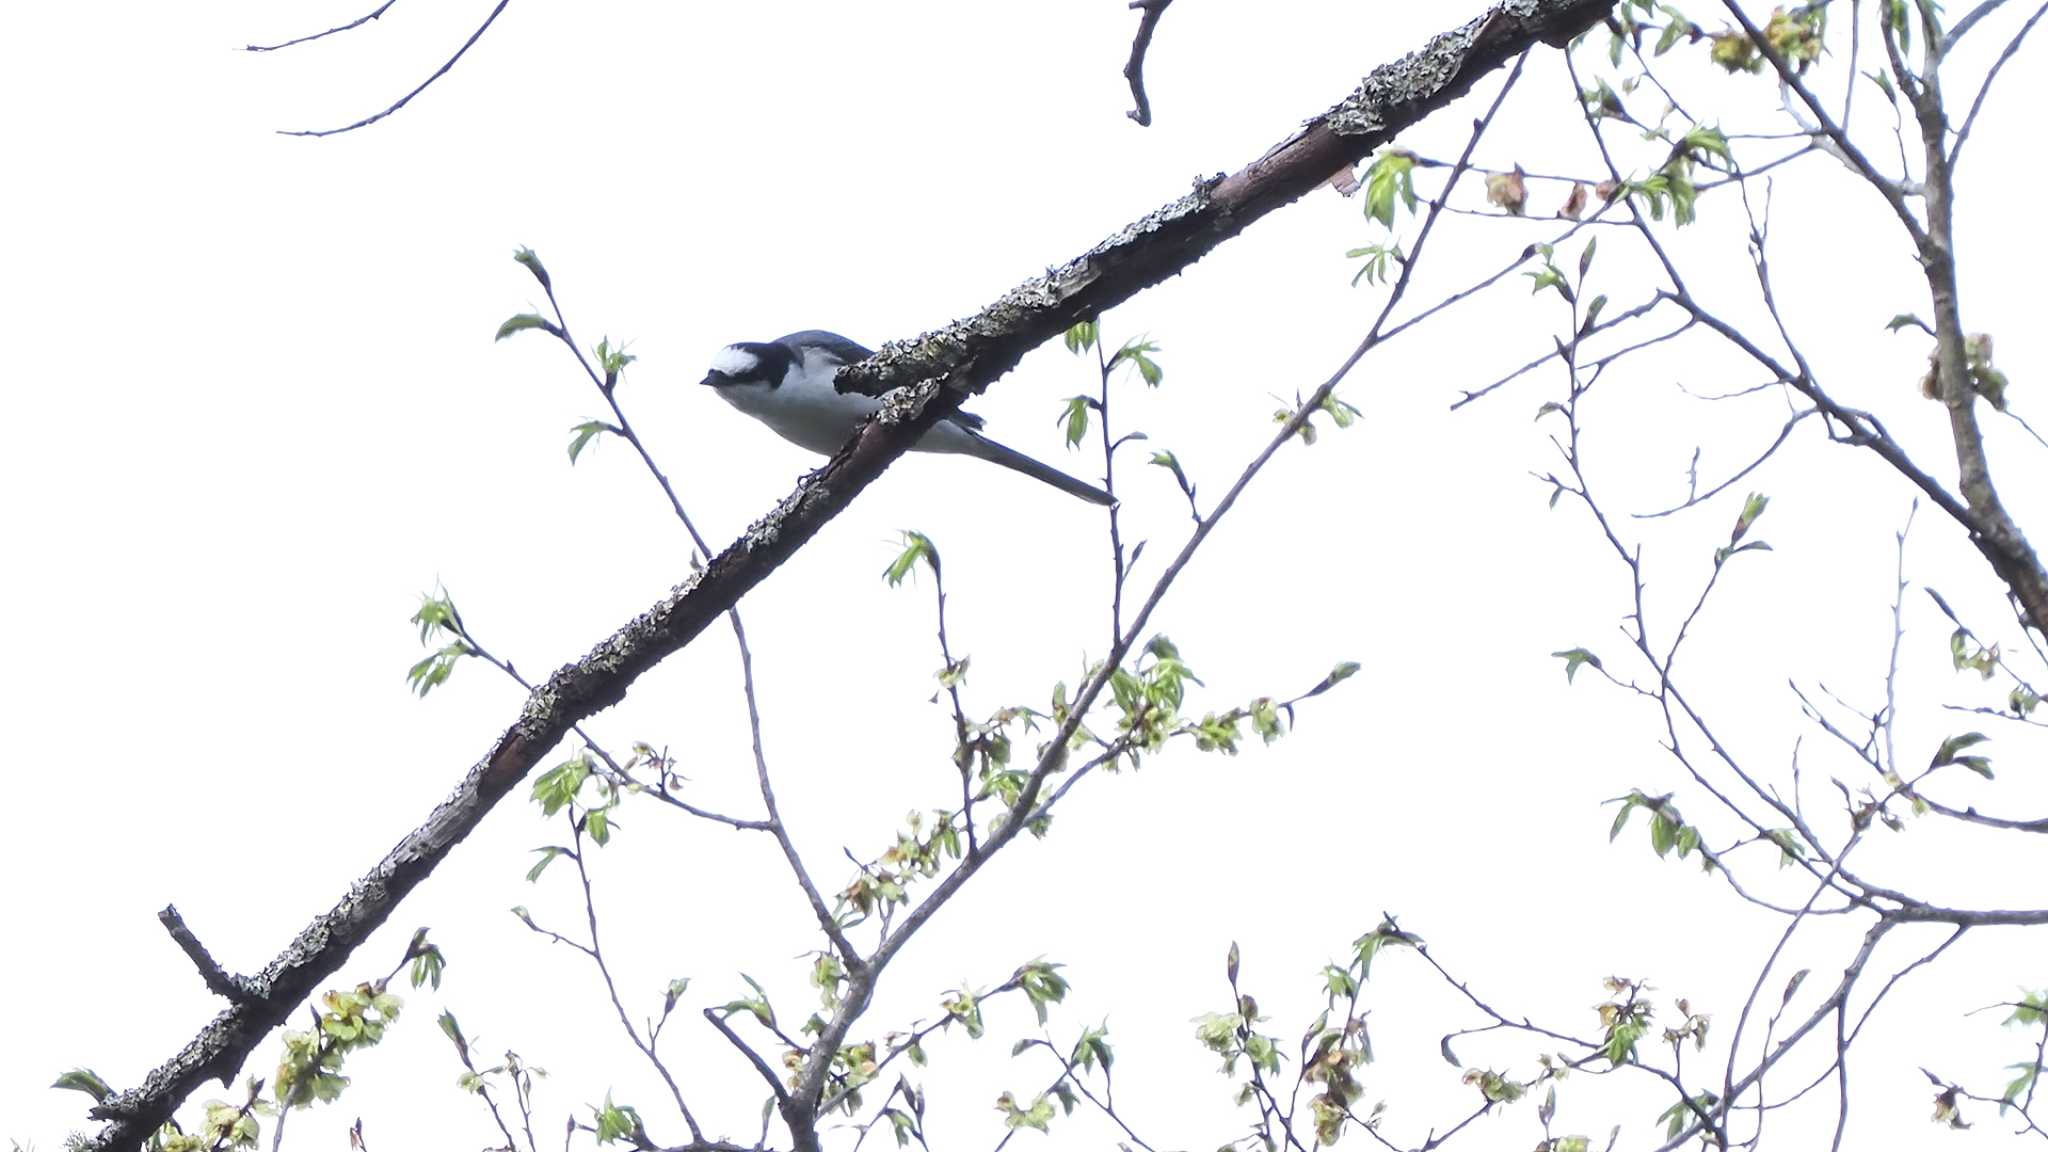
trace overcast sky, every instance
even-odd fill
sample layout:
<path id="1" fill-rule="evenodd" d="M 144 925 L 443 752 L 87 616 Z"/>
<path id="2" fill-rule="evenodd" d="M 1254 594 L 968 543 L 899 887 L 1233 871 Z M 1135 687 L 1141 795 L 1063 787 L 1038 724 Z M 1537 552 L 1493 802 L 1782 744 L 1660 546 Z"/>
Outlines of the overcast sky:
<path id="1" fill-rule="evenodd" d="M 172 901 L 229 969 L 255 971 L 429 810 L 518 712 L 520 690 L 473 661 L 424 702 L 407 691 L 418 594 L 444 584 L 481 640 L 534 677 L 576 657 L 687 575 L 688 545 L 631 452 L 602 441 L 572 469 L 563 448 L 601 403 L 563 348 L 536 334 L 494 344 L 497 323 L 541 302 L 512 250 L 538 250 L 580 339 L 629 342 L 624 404 L 714 546 L 733 538 L 815 463 L 694 385 L 719 346 L 818 326 L 876 345 L 962 316 L 1214 173 L 1239 167 L 1351 90 L 1361 73 L 1478 11 L 1477 3 L 1176 5 L 1147 64 L 1156 124 L 1134 126 L 1121 73 L 1134 14 L 1090 4 L 514 5 L 447 77 L 387 122 L 327 140 L 276 134 L 349 123 L 416 84 L 468 35 L 489 5 L 398 5 L 379 23 L 287 52 L 239 53 L 354 18 L 351 4 L 9 5 L 0 17 L 0 155 L 6 155 L 0 366 L 10 450 L 0 456 L 0 692 L 14 742 L 1 963 L 16 996 L 0 1057 L 0 1135 L 50 1149 L 83 1123 L 85 1098 L 43 1087 L 78 1064 L 131 1087 L 219 1009 L 153 918 Z M 1075 988 L 1052 1036 L 1109 1020 L 1122 1111 L 1155 1147 L 1215 1147 L 1246 1124 L 1188 1018 L 1228 1007 L 1223 952 L 1240 941 L 1246 981 L 1290 1043 L 1319 1007 L 1317 968 L 1392 911 L 1493 1004 L 1586 1035 L 1605 974 L 1637 975 L 1731 1023 L 1779 926 L 1685 864 L 1655 862 L 1638 827 L 1610 847 L 1606 800 L 1639 787 L 1718 818 L 1659 746 L 1654 711 L 1584 677 L 1569 687 L 1552 652 L 1584 644 L 1622 673 L 1627 577 L 1580 509 L 1545 509 L 1554 454 L 1532 414 L 1564 387 L 1554 367 L 1455 414 L 1449 402 L 1549 348 L 1560 314 L 1517 279 L 1374 353 L 1342 392 L 1364 420 L 1274 461 L 1157 617 L 1204 681 L 1191 712 L 1304 690 L 1342 659 L 1364 667 L 1276 746 L 1224 760 L 1184 749 L 1078 789 L 1045 842 L 1019 844 L 906 952 L 868 1018 L 876 1032 L 931 1016 L 952 987 L 995 984 L 1035 955 L 1063 962 Z M 824 886 L 890 843 L 905 812 L 950 802 L 950 720 L 934 705 L 931 585 L 879 579 L 906 527 L 938 542 L 973 712 L 1046 701 L 1108 647 L 1104 514 L 985 463 L 905 458 L 744 603 L 784 814 Z M 1687 668 L 1749 762 L 1781 783 L 1802 734 L 1809 803 L 1839 821 L 1828 776 L 1862 782 L 1801 720 L 1787 680 L 1879 704 L 1906 485 L 1809 424 L 1784 455 L 1692 518 L 1628 519 L 1681 500 L 1694 446 L 1703 478 L 1726 475 L 1778 433 L 1785 401 L 1699 402 L 1761 381 L 1701 340 L 1662 349 L 1620 372 L 1587 415 L 1589 460 L 1649 571 L 1654 630 L 1693 597 L 1747 490 L 1769 491 L 1768 555 L 1743 556 L 1702 619 Z M 547 1132 L 609 1091 L 682 1140 L 587 965 L 520 928 L 509 905 L 565 927 L 580 910 L 565 875 L 526 884 L 531 847 L 560 840 L 519 792 L 343 970 L 349 982 L 386 971 L 423 924 L 453 961 L 441 993 L 417 992 L 387 1046 L 352 1061 L 349 1095 L 290 1124 L 293 1145 L 331 1148 L 358 1115 L 373 1147 L 484 1147 L 496 1137 L 431 1020 L 447 1007 L 490 1054 L 509 1046 L 554 1072 L 539 1102 Z M 1271 433 L 1273 411 L 1339 365 L 1382 302 L 1342 253 L 1377 237 L 1355 202 L 1323 189 L 1102 322 L 1108 340 L 1156 340 L 1164 386 L 1120 385 L 1118 422 L 1175 451 L 1211 502 Z M 769 842 L 633 805 L 595 869 L 622 992 L 639 1016 L 673 975 L 696 981 L 669 1049 L 712 1133 L 752 1140 L 761 1085 L 694 1013 L 743 993 L 744 970 L 801 1020 L 815 931 Z M 1945 478 L 1945 423 L 1914 391 L 1926 344 L 1881 325 L 1925 300 L 1897 225 L 1828 159 L 1786 169 L 1773 192 L 1773 259 L 1786 316 L 1842 399 L 1874 410 Z M 1856 1066 L 1854 1148 L 1935 1138 L 1923 1065 L 1994 1091 L 2031 1046 L 1973 1010 L 2041 982 L 2039 941 L 1981 932 L 1892 994 Z M 2042 372 L 2031 118 L 2043 92 L 2021 58 L 1983 113 L 1966 163 L 1961 240 L 1969 328 L 1992 332 L 2022 413 Z M 671 747 L 703 804 L 751 812 L 751 767 L 730 634 L 717 628 L 642 681 L 596 732 Z M 1470 1106 L 1436 1038 L 1474 1020 L 1420 962 L 1396 954 L 1375 968 L 1369 1089 L 1409 1144 Z M 2038 851 L 1919 824 L 1861 849 L 1868 871 L 1976 907 L 2047 903 Z M 1036 1025 L 1009 1005 L 979 1047 L 954 1038 L 934 1051 L 932 1140 L 992 1147 L 997 1091 L 1036 1092 L 1055 1070 L 1007 1054 Z M 1556 52 L 1539 53 L 1479 157 L 1485 166 L 1599 174 Z M 1091 478 L 1100 460 L 1063 449 L 1055 417 L 1094 371 L 1053 345 L 971 404 L 1006 444 Z M 1958 728 L 1940 704 L 1984 702 L 1947 668 L 1947 624 L 1913 592 L 1901 664 L 1903 761 Z M 2011 620 L 1959 532 L 1922 507 L 1906 563 L 1992 633 Z M 1674 248 L 1733 315 L 1757 324 L 1738 203 L 1719 194 Z M 1412 298 L 1427 304 L 1558 226 L 1451 217 Z M 1149 541 L 1140 587 L 1185 538 L 1186 505 L 1161 469 L 1120 475 L 1125 539 Z M 1655 1145 L 1657 1103 L 1582 1079 L 1563 1095 L 1557 1128 Z M 2048 801 L 2039 748 L 1999 729 L 1999 786 L 1952 795 L 2031 817 Z M 1780 129 L 1773 85 L 1675 66 L 1731 129 Z M 2039 445 L 1994 421 L 1991 448 L 2022 523 L 2048 524 Z M 1613 231 L 1596 272 L 1619 308 L 1647 295 L 1647 264 Z M 1402 142 L 1448 160 L 1500 79 Z M 1781 964 L 1830 981 L 1859 925 L 1819 928 Z M 1486 1120 L 1471 1147 L 1532 1147 L 1540 1134 L 1528 1106 Z M 1530 1073 L 1533 1049 L 1472 1041 L 1460 1057 Z M 1980 1107 L 1959 1146 L 2001 1148 L 2008 1125 Z M 1903 933 L 1880 957 L 1896 968 L 1939 935 Z"/>

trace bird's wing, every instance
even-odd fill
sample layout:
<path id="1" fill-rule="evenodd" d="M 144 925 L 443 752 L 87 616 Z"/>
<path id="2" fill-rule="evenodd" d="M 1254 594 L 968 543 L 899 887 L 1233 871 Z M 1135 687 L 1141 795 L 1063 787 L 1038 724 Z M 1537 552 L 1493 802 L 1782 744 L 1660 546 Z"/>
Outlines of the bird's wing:
<path id="1" fill-rule="evenodd" d="M 825 330 L 805 330 L 780 337 L 775 343 L 797 350 L 815 348 L 836 359 L 843 365 L 856 363 L 874 355 L 871 350 L 843 336 Z M 982 417 L 966 411 L 957 411 L 947 418 L 972 431 L 980 431 L 985 423 Z M 835 378 L 835 390 L 843 391 L 847 390 L 838 385 Z"/>
<path id="2" fill-rule="evenodd" d="M 843 336 L 825 330 L 804 330 L 780 337 L 776 342 L 797 351 L 807 348 L 817 349 L 836 359 L 842 364 L 852 364 L 866 359 L 874 354 L 871 350 Z"/>

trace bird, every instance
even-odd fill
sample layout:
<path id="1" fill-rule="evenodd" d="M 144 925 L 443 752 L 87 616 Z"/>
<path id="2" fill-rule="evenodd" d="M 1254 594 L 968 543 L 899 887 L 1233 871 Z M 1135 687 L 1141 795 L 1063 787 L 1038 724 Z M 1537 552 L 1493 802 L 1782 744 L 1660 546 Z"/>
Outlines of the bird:
<path id="1" fill-rule="evenodd" d="M 772 341 L 731 343 L 717 352 L 702 383 L 744 414 L 754 417 L 789 442 L 819 455 L 833 455 L 847 442 L 861 422 L 882 408 L 881 399 L 837 382 L 840 368 L 870 358 L 871 350 L 843 336 L 816 329 L 791 333 Z M 1110 493 L 994 441 L 982 433 L 983 418 L 957 409 L 929 428 L 912 447 L 920 451 L 962 454 L 993 462 L 1039 480 L 1073 496 L 1104 507 L 1117 503 Z"/>

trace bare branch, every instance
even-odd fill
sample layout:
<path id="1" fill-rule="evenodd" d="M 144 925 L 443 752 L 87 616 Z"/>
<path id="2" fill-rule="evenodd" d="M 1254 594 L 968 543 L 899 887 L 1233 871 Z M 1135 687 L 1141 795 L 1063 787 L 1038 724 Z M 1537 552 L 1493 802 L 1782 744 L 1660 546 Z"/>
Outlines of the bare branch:
<path id="1" fill-rule="evenodd" d="M 1955 166 L 1995 80 L 2007 62 L 2017 53 L 2025 39 L 2048 11 L 2048 3 L 2044 3 L 2024 23 L 1990 67 L 1978 90 L 1962 125 L 1957 131 L 1955 140 L 1947 155 L 1951 169 Z M 1958 35 L 1962 28 L 1959 24 Z"/>
<path id="2" fill-rule="evenodd" d="M 168 905 L 158 913 L 158 918 L 174 941 L 192 962 L 209 990 L 233 1003 L 239 1003 L 249 996 L 244 979 L 230 974 L 218 964 L 186 924 L 174 905 Z"/>
<path id="3" fill-rule="evenodd" d="M 343 133 L 372 124 L 398 111 L 448 72 L 481 37 L 511 0 L 500 0 L 481 24 L 451 57 L 415 88 L 381 111 L 342 127 L 322 130 L 279 130 L 277 134 L 306 137 L 325 137 Z M 382 8 L 365 20 L 382 14 Z"/>
<path id="4" fill-rule="evenodd" d="M 398 0 L 387 0 L 374 10 L 351 22 L 319 32 L 270 45 L 258 45 L 252 44 L 245 46 L 244 51 L 253 52 L 270 52 L 306 43 L 353 29 L 371 21 L 379 19 Z"/>
<path id="5" fill-rule="evenodd" d="M 731 1044 L 745 1056 L 770 1087 L 779 1105 L 786 1108 L 790 1102 L 788 1094 L 780 1080 L 763 1058 L 741 1039 L 725 1020 L 713 1008 L 705 1008 L 702 1014 Z"/>
<path id="6" fill-rule="evenodd" d="M 1135 106 L 1127 115 L 1141 127 L 1149 126 L 1151 119 L 1150 103 L 1144 86 L 1143 71 L 1146 56 L 1158 23 L 1172 0 L 1130 0 L 1129 8 L 1141 11 L 1141 17 L 1123 73 L 1129 83 Z"/>

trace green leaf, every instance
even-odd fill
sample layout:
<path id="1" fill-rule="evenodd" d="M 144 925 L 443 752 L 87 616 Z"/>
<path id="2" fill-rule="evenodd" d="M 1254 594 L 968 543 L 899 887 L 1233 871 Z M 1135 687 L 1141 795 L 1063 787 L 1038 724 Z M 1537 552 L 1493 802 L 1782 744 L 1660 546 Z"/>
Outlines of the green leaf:
<path id="1" fill-rule="evenodd" d="M 1047 1004 L 1062 1001 L 1069 987 L 1068 981 L 1057 973 L 1062 965 L 1041 960 L 1036 960 L 1017 969 L 1013 977 L 1025 992 L 1033 1007 L 1040 1025 L 1047 1023 Z"/>
<path id="2" fill-rule="evenodd" d="M 1791 828 L 1775 828 L 1768 830 L 1765 834 L 1769 841 L 1780 849 L 1781 854 L 1779 864 L 1781 869 L 1805 859 L 1805 850 Z"/>
<path id="3" fill-rule="evenodd" d="M 1917 316 L 1911 313 L 1899 313 L 1892 318 L 1885 324 L 1885 329 L 1890 332 L 1895 332 L 1906 327 L 1918 327 L 1924 330 L 1930 327 Z"/>
<path id="4" fill-rule="evenodd" d="M 1397 149 L 1387 151 L 1375 158 L 1365 174 L 1366 195 L 1363 208 L 1367 217 L 1390 229 L 1393 225 L 1395 206 L 1398 199 L 1413 214 L 1418 203 L 1413 183 L 1414 154 Z"/>
<path id="5" fill-rule="evenodd" d="M 568 447 L 568 454 L 572 465 L 576 463 L 584 448 L 591 443 L 594 438 L 605 432 L 614 430 L 607 422 L 593 420 L 574 426 L 572 439 Z"/>
<path id="6" fill-rule="evenodd" d="M 1637 799 L 1638 793 L 1624 799 L 1620 808 L 1610 828 L 1610 843 L 1616 840 L 1626 826 L 1632 813 L 1639 804 Z"/>
<path id="7" fill-rule="evenodd" d="M 521 331 L 535 329 L 553 331 L 553 326 L 542 316 L 532 313 L 520 313 L 505 320 L 496 331 L 494 340 L 501 341 Z"/>
<path id="8" fill-rule="evenodd" d="M 1051 1101 L 1043 1094 L 1036 1097 L 1029 1108 L 1019 1108 L 1012 1093 L 1006 1091 L 998 1098 L 997 1108 L 1005 1114 L 1005 1127 L 1011 1131 L 1028 1128 L 1043 1132 L 1049 1131 L 1049 1124 L 1054 1115 Z"/>
<path id="9" fill-rule="evenodd" d="M 407 678 L 409 684 L 417 695 L 423 698 L 436 687 L 446 682 L 452 674 L 455 665 L 462 657 L 470 654 L 470 648 L 459 640 L 450 643 L 414 664 L 408 671 Z"/>
<path id="10" fill-rule="evenodd" d="M 1089 411 L 1099 403 L 1093 399 L 1083 395 L 1076 395 L 1068 399 L 1057 422 L 1064 425 L 1064 436 L 1069 449 L 1078 447 L 1086 435 L 1089 427 Z"/>
<path id="11" fill-rule="evenodd" d="M 1064 342 L 1069 351 L 1077 355 L 1093 348 L 1098 336 L 1098 322 L 1094 320 L 1083 320 L 1070 327 L 1064 335 Z"/>
<path id="12" fill-rule="evenodd" d="M 1126 362 L 1136 365 L 1141 377 L 1148 386 L 1157 387 L 1163 379 L 1163 371 L 1149 355 L 1158 351 L 1158 345 L 1148 340 L 1134 338 L 1121 347 L 1108 363 L 1110 370 Z"/>
<path id="13" fill-rule="evenodd" d="M 1688 151 L 1701 157 L 1716 157 L 1726 162 L 1732 162 L 1732 156 L 1726 136 L 1716 127 L 1702 125 L 1695 127 L 1682 138 L 1682 144 Z"/>
<path id="14" fill-rule="evenodd" d="M 608 384 L 614 383 L 627 366 L 635 361 L 637 357 L 624 351 L 623 346 L 614 346 L 607 337 L 601 339 L 592 351 Z"/>
<path id="15" fill-rule="evenodd" d="M 618 1142 L 637 1143 L 635 1136 L 643 1131 L 643 1125 L 635 1109 L 630 1106 L 615 1105 L 608 1091 L 603 1107 L 593 1107 L 596 1139 L 599 1144 Z"/>
<path id="16" fill-rule="evenodd" d="M 687 991 L 691 980 L 687 977 L 672 978 L 667 984 L 664 991 L 664 1014 L 671 1011 Z"/>
<path id="17" fill-rule="evenodd" d="M 903 547 L 882 574 L 890 587 L 897 587 L 912 572 L 919 561 L 925 561 L 937 577 L 939 573 L 939 557 L 933 542 L 921 532 L 906 529 L 901 532 Z"/>
<path id="18" fill-rule="evenodd" d="M 545 290 L 551 291 L 551 280 L 546 270 L 535 252 L 529 247 L 522 246 L 515 251 L 515 261 L 528 269 Z"/>
<path id="19" fill-rule="evenodd" d="M 424 645 L 436 634 L 443 631 L 460 636 L 460 618 L 450 596 L 443 590 L 439 596 L 422 595 L 420 606 L 411 618 L 411 622 L 419 626 L 419 642 Z"/>
<path id="20" fill-rule="evenodd" d="M 1354 941 L 1353 949 L 1361 980 L 1369 979 L 1371 966 L 1377 955 L 1388 946 L 1418 947 L 1421 942 L 1420 938 L 1398 929 L 1391 921 L 1383 921 L 1376 929 Z"/>
<path id="21" fill-rule="evenodd" d="M 1729 543 L 1731 547 L 1739 543 L 1768 507 L 1769 498 L 1761 493 L 1751 493 L 1747 498 L 1731 533 Z"/>
<path id="22" fill-rule="evenodd" d="M 1958 765 L 1966 767 L 1987 779 L 1994 778 L 1989 758 L 1981 755 L 1962 755 L 1963 750 L 1984 742 L 1990 738 L 1979 732 L 1971 732 L 1950 737 L 1941 744 L 1929 765 L 1930 769 L 1953 765 Z"/>
<path id="23" fill-rule="evenodd" d="M 1663 813 L 1653 814 L 1650 830 L 1651 845 L 1656 854 L 1661 858 L 1666 856 L 1676 844 L 1679 826 Z"/>
<path id="24" fill-rule="evenodd" d="M 1552 265 L 1543 268 L 1522 273 L 1532 280 L 1531 291 L 1533 295 L 1547 288 L 1555 289 L 1566 301 L 1572 300 L 1572 293 L 1561 271 Z"/>
<path id="25" fill-rule="evenodd" d="M 1192 492 L 1193 488 L 1175 454 L 1170 451 L 1160 450 L 1154 452 L 1150 460 L 1150 465 L 1166 468 L 1172 473 L 1183 492 Z"/>
<path id="26" fill-rule="evenodd" d="M 586 750 L 540 774 L 532 786 L 532 799 L 542 807 L 544 816 L 552 816 L 576 801 L 584 784 L 594 769 L 594 762 Z"/>
<path id="27" fill-rule="evenodd" d="M 2008 1070 L 2016 1070 L 2018 1074 L 2006 1087 L 2001 1096 L 2000 1115 L 2004 1114 L 2008 1106 L 2017 1105 L 2031 1090 L 2041 1070 L 2041 1065 L 2035 1062 L 2029 1061 L 2008 1065 Z"/>
<path id="28" fill-rule="evenodd" d="M 1574 648 L 1568 650 L 1553 652 L 1551 656 L 1565 660 L 1568 683 L 1574 682 L 1576 671 L 1582 666 L 1590 666 L 1597 670 L 1603 669 L 1598 657 L 1584 648 Z"/>
<path id="29" fill-rule="evenodd" d="M 97 1102 L 103 1102 L 115 1093 L 94 1070 L 80 1066 L 61 1075 L 51 1084 L 51 1088 L 83 1092 L 92 1096 Z"/>

